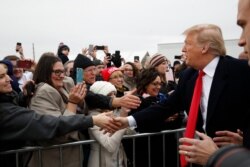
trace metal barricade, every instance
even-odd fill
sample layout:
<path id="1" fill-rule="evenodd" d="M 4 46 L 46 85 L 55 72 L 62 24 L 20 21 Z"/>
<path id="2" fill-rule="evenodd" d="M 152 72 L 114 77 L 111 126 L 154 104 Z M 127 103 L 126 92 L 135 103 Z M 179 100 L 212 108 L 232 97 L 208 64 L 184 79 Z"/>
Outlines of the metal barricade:
<path id="1" fill-rule="evenodd" d="M 83 151 L 82 146 L 85 145 L 89 145 L 93 143 L 97 143 L 97 141 L 93 140 L 83 140 L 85 141 L 80 141 L 62 144 L 50 146 L 48 147 L 26 147 L 21 149 L 15 150 L 11 150 L 5 151 L 0 153 L 0 156 L 7 155 L 15 155 L 16 167 L 23 167 L 23 164 L 20 164 L 20 159 L 24 157 L 22 156 L 25 154 L 36 152 L 38 153 L 38 162 L 36 162 L 38 167 L 44 167 L 42 163 L 43 162 L 42 151 L 45 150 L 55 149 L 59 149 L 60 165 L 60 167 L 64 167 L 63 160 L 63 154 L 62 150 L 67 147 L 75 146 L 79 146 L 80 150 L 79 153 L 80 157 L 83 157 Z M 152 136 L 162 136 L 163 141 L 162 145 L 163 145 L 163 154 L 158 156 L 163 156 L 163 167 L 167 166 L 166 165 L 165 158 L 164 159 L 167 150 L 164 149 L 165 147 L 165 137 L 170 134 L 175 134 L 175 135 L 177 142 L 176 146 L 177 158 L 177 167 L 179 167 L 179 161 L 178 146 L 179 144 L 178 139 L 183 136 L 183 132 L 186 128 L 180 128 L 182 129 L 168 130 L 167 130 L 155 133 L 145 133 L 130 135 L 125 135 L 122 140 L 125 140 L 132 139 L 133 143 L 133 165 L 131 166 L 135 167 L 136 155 L 135 149 L 136 145 L 136 140 L 139 138 L 147 138 L 148 142 L 147 146 L 148 148 L 148 159 L 147 157 L 148 165 L 150 167 L 154 167 L 151 163 L 151 143 L 150 141 Z M 101 153 L 99 156 L 99 163 L 101 158 L 101 157 Z M 83 163 L 79 166 L 83 167 Z M 101 149 L 101 145 L 99 144 L 99 145 Z M 119 159 L 117 159 L 118 163 Z M 117 158 L 119 157 L 118 155 Z"/>

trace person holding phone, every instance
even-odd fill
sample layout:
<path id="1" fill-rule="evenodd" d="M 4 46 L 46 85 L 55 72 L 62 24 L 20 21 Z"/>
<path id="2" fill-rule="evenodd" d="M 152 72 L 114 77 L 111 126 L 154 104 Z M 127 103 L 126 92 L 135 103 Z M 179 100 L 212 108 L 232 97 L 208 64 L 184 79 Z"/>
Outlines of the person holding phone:
<path id="1" fill-rule="evenodd" d="M 21 87 L 23 87 L 25 83 L 33 78 L 33 72 L 35 68 L 36 64 L 36 63 L 30 60 L 21 59 L 15 55 L 9 55 L 4 58 L 4 60 L 6 60 L 10 61 L 13 66 L 13 74 L 17 80 L 18 82 L 19 88 L 22 92 L 23 88 Z"/>
<path id="2" fill-rule="evenodd" d="M 87 57 L 81 54 L 78 54 L 74 61 L 73 70 L 73 72 L 71 76 L 75 82 L 76 84 L 77 82 L 76 78 L 77 74 L 77 69 L 80 68 L 83 70 L 83 80 L 86 84 L 87 86 L 87 90 L 96 80 L 96 67 L 94 63 Z"/>
<path id="3" fill-rule="evenodd" d="M 142 63 L 140 61 L 140 57 L 138 56 L 134 56 L 134 64 L 139 71 L 142 71 L 143 69 Z"/>
<path id="4" fill-rule="evenodd" d="M 9 150 L 18 149 L 24 146 L 26 141 L 51 141 L 55 137 L 61 136 L 73 131 L 80 130 L 85 130 L 89 127 L 91 127 L 94 125 L 101 127 L 109 126 L 109 122 L 112 120 L 105 113 L 92 116 L 85 116 L 81 114 L 66 116 L 61 116 L 57 117 L 46 114 L 37 114 L 36 112 L 25 107 L 20 106 L 22 100 L 18 94 L 12 89 L 11 84 L 11 79 L 7 73 L 8 69 L 8 64 L 4 61 L 0 61 L 0 113 L 1 117 L 0 122 L 1 129 L 0 142 L 0 151 L 4 151 Z M 17 166 L 16 162 L 17 163 L 21 164 L 20 159 L 21 159 L 20 155 L 17 161 L 15 154 L 9 154 L 5 155 L 1 154 L 0 157 L 0 162 L 1 166 Z M 55 159 L 45 163 L 54 163 Z"/>
<path id="5" fill-rule="evenodd" d="M 25 59 L 23 52 L 22 42 L 21 44 L 21 42 L 17 42 L 15 50 L 16 50 L 16 55 L 21 59 Z"/>
<path id="6" fill-rule="evenodd" d="M 86 95 L 85 100 L 87 105 L 90 106 L 103 109 L 110 109 L 119 107 L 132 108 L 137 108 L 140 104 L 140 99 L 132 94 L 127 94 L 124 96 L 117 98 L 113 98 L 93 93 L 94 92 L 88 91 Z M 87 88 L 89 91 L 89 87 L 95 82 L 95 72 L 96 68 L 92 61 L 85 56 L 81 54 L 78 54 L 78 55 L 74 61 L 73 72 L 71 76 L 75 82 L 76 84 L 76 69 L 79 68 L 83 68 L 84 74 L 83 78 L 87 86 Z"/>
<path id="7" fill-rule="evenodd" d="M 51 115 L 56 117 L 74 115 L 78 113 L 84 113 L 84 111 L 78 111 L 77 108 L 78 106 L 82 106 L 86 93 L 86 86 L 82 83 L 78 83 L 75 87 L 72 79 L 68 77 L 65 77 L 65 72 L 64 67 L 61 60 L 52 53 L 44 53 L 41 57 L 37 65 L 37 67 L 34 73 L 34 77 L 33 79 L 36 85 L 35 89 L 34 94 L 31 99 L 29 104 L 29 108 L 33 110 L 37 113 L 43 115 Z M 63 160 L 63 164 L 67 164 L 68 167 L 72 165 L 77 166 L 81 164 L 81 159 L 77 153 L 80 151 L 78 147 L 73 146 L 63 149 L 63 154 L 66 158 Z M 37 142 L 37 144 L 44 146 L 47 145 L 59 144 L 61 143 L 77 141 L 84 138 L 79 137 L 84 135 L 79 131 L 74 131 L 64 136 L 53 139 L 55 140 Z M 46 166 L 50 167 L 59 165 L 61 161 L 56 161 L 59 159 L 59 155 L 58 150 L 54 149 L 50 150 L 42 151 L 43 157 L 42 163 Z M 34 153 L 31 159 L 30 164 L 32 166 L 36 163 L 36 154 Z M 54 159 L 51 163 L 50 159 Z M 45 65 L 49 68 L 44 68 Z"/>

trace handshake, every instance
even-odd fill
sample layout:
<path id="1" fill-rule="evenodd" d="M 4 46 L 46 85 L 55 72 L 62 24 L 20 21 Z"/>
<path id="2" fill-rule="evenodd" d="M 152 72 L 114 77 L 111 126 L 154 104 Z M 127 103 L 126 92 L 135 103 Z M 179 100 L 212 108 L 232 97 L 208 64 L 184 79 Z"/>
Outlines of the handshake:
<path id="1" fill-rule="evenodd" d="M 93 118 L 93 124 L 101 128 L 101 130 L 104 130 L 104 133 L 110 133 L 111 136 L 113 134 L 117 131 L 121 129 L 126 128 L 129 126 L 127 117 L 118 117 L 114 116 L 113 112 L 111 110 L 110 112 L 100 113 L 102 114 L 95 115 L 91 118 Z"/>
<path id="2" fill-rule="evenodd" d="M 139 97 L 135 96 L 134 94 L 136 91 L 136 89 L 128 92 L 127 93 L 127 94 L 119 98 L 113 98 L 112 105 L 114 108 L 121 107 L 121 109 L 120 116 L 116 117 L 112 111 L 108 112 L 106 112 L 96 115 L 92 116 L 93 120 L 93 124 L 101 128 L 101 130 L 104 130 L 104 133 L 110 133 L 110 135 L 121 129 L 126 128 L 129 126 L 127 115 L 131 108 L 132 109 L 136 109 L 140 104 L 141 103 Z"/>

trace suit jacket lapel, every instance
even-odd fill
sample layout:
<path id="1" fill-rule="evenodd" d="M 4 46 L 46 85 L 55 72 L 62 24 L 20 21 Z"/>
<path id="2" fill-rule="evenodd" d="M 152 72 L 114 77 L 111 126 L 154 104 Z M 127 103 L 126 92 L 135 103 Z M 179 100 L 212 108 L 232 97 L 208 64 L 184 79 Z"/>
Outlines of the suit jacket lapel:
<path id="1" fill-rule="evenodd" d="M 227 79 L 226 67 L 224 63 L 224 58 L 222 57 L 220 57 L 220 59 L 216 68 L 216 69 L 212 83 L 211 87 L 208 101 L 207 116 L 206 124 L 207 126 L 212 117 L 215 112 L 215 109 L 219 100 L 220 96 L 223 91 L 223 90 L 225 87 Z"/>

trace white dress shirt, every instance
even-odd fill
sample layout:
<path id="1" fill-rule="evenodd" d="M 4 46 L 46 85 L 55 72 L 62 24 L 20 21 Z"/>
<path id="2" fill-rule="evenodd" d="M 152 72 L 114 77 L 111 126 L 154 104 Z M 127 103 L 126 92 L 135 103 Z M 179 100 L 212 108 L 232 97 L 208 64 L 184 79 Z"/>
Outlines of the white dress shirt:
<path id="1" fill-rule="evenodd" d="M 205 74 L 202 79 L 203 84 L 202 85 L 202 91 L 200 107 L 201 108 L 201 112 L 203 120 L 203 126 L 202 126 L 204 131 L 205 131 L 206 125 L 207 112 L 208 102 L 210 91 L 214 75 L 215 71 L 219 61 L 219 57 L 215 57 L 203 70 L 203 71 Z"/>
<path id="2" fill-rule="evenodd" d="M 202 79 L 203 83 L 202 88 L 201 102 L 200 103 L 201 110 L 203 121 L 203 128 L 205 132 L 206 125 L 207 109 L 208 105 L 208 101 L 211 87 L 215 71 L 219 61 L 219 57 L 215 57 L 209 64 L 207 64 L 203 70 L 204 73 L 205 71 L 205 74 Z M 130 127 L 137 127 L 136 121 L 135 120 L 133 116 L 129 116 L 127 117 L 128 121 Z"/>

